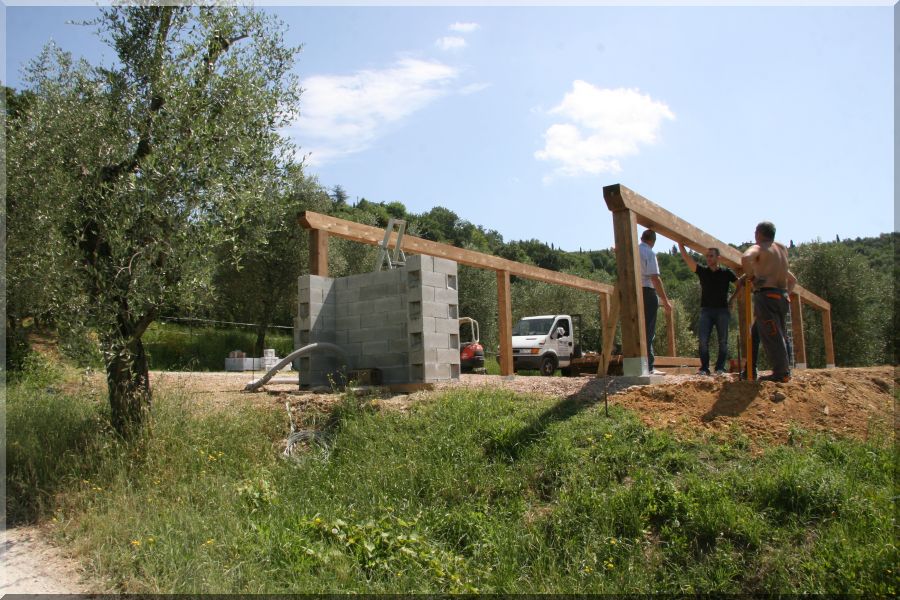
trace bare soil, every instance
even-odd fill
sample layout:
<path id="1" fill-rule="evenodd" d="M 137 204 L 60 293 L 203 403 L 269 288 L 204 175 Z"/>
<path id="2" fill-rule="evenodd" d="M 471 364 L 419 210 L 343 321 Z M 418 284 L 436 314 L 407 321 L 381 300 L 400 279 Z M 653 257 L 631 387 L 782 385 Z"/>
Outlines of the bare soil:
<path id="1" fill-rule="evenodd" d="M 64 554 L 62 550 L 52 545 L 38 527 L 28 526 L 2 531 L 2 549 L 0 549 L 0 595 L 11 594 L 81 594 L 100 591 L 99 586 L 82 581 L 75 561 Z"/>
<path id="2" fill-rule="evenodd" d="M 573 398 L 596 403 L 606 395 L 610 405 L 617 405 L 635 410 L 645 424 L 654 428 L 672 430 L 683 436 L 726 433 L 736 426 L 755 442 L 782 443 L 788 440 L 792 428 L 813 432 L 825 432 L 865 440 L 874 435 L 894 435 L 896 400 L 893 392 L 898 380 L 898 368 L 882 366 L 863 368 L 812 369 L 795 371 L 792 381 L 784 383 L 738 381 L 736 375 L 709 377 L 693 375 L 667 375 L 662 383 L 626 387 L 618 378 L 515 376 L 511 378 L 487 375 L 462 375 L 459 381 L 436 384 L 433 391 L 421 391 L 410 394 L 382 394 L 377 403 L 385 409 L 403 410 L 442 391 L 465 388 L 496 388 L 560 399 Z M 242 386 L 259 374 L 247 373 L 190 373 L 154 372 L 151 376 L 152 384 L 160 388 L 184 390 L 208 408 L 219 409 L 238 403 L 249 403 L 284 410 L 284 402 L 306 409 L 311 406 L 325 408 L 339 399 L 339 394 L 299 392 L 296 384 L 267 385 L 260 393 L 243 393 Z"/>

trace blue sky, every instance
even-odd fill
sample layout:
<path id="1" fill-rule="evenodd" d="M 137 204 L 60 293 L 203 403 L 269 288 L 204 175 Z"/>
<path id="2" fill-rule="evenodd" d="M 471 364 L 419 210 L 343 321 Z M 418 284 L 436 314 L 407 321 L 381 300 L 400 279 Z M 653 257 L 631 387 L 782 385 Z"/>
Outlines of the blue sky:
<path id="1" fill-rule="evenodd" d="M 404 203 L 413 213 L 444 205 L 468 221 L 499 231 L 506 240 L 534 238 L 568 250 L 608 248 L 613 244 L 612 220 L 601 195 L 603 186 L 620 182 L 725 242 L 750 241 L 757 221 L 773 220 L 783 242 L 877 235 L 894 229 L 894 8 L 882 1 L 869 6 L 495 6 L 405 7 L 269 6 L 287 23 L 287 43 L 304 45 L 296 66 L 303 88 L 300 119 L 287 131 L 308 157 L 307 171 L 326 186 L 341 185 L 353 199 Z M 18 88 L 20 67 L 52 39 L 71 52 L 99 61 L 104 50 L 90 28 L 65 23 L 95 14 L 92 8 L 7 5 L 5 12 L 7 82 Z"/>

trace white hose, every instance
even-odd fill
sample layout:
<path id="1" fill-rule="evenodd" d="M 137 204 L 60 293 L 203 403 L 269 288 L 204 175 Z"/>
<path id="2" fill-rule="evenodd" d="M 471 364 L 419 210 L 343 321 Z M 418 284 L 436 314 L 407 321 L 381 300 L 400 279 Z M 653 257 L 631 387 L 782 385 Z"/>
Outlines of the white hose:
<path id="1" fill-rule="evenodd" d="M 325 342 L 316 342 L 303 347 L 294 351 L 284 358 L 274 366 L 264 375 L 260 378 L 247 383 L 243 391 L 252 392 L 256 391 L 271 379 L 274 375 L 297 357 L 319 350 L 325 350 L 333 352 L 337 354 L 346 362 L 347 356 L 344 350 L 337 345 Z"/>

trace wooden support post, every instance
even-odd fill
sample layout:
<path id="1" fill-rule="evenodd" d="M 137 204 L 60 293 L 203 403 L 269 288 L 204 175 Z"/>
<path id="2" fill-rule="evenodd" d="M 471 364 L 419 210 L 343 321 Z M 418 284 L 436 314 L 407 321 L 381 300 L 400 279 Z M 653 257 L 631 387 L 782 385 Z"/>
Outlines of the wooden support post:
<path id="1" fill-rule="evenodd" d="M 667 341 L 667 355 L 673 357 L 677 356 L 676 352 L 675 333 L 675 317 L 674 310 L 670 311 L 663 311 L 666 319 Z"/>
<path id="2" fill-rule="evenodd" d="M 610 296 L 606 294 L 600 294 L 598 298 L 600 313 L 600 324 L 601 330 L 599 342 L 600 348 L 597 350 L 602 353 L 603 349 L 603 341 L 605 338 L 607 329 L 609 326 Z"/>
<path id="3" fill-rule="evenodd" d="M 597 374 L 600 376 L 606 376 L 608 372 L 608 368 L 612 353 L 612 348 L 614 343 L 616 330 L 619 318 L 620 307 L 618 290 L 614 290 L 614 292 L 609 299 L 608 313 L 603 322 L 603 334 L 601 360 L 599 365 Z"/>
<path id="4" fill-rule="evenodd" d="M 329 236 L 328 232 L 321 230 L 311 229 L 309 242 L 310 262 L 310 274 L 326 277 L 328 276 L 328 242 Z"/>
<path id="5" fill-rule="evenodd" d="M 613 221 L 616 249 L 619 304 L 622 328 L 623 366 L 623 374 L 627 376 L 649 376 L 649 371 L 644 314 L 643 292 L 641 284 L 641 276 L 636 217 L 630 209 L 613 211 Z"/>
<path id="6" fill-rule="evenodd" d="M 790 305 L 791 315 L 794 364 L 794 369 L 805 369 L 807 361 L 806 356 L 802 310 L 802 302 L 800 296 L 793 292 L 790 296 Z"/>
<path id="7" fill-rule="evenodd" d="M 513 375 L 512 336 L 512 322 L 510 279 L 510 271 L 497 271 L 498 299 L 498 315 L 500 351 L 500 371 L 503 376 Z"/>
<path id="8" fill-rule="evenodd" d="M 743 289 L 743 311 L 744 317 L 743 322 L 745 328 L 743 331 L 745 357 L 747 380 L 754 380 L 753 372 L 756 367 L 754 364 L 752 352 L 752 338 L 751 329 L 753 322 L 752 292 L 751 287 L 748 282 Z"/>
<path id="9" fill-rule="evenodd" d="M 832 332 L 831 312 L 830 308 L 822 311 L 822 324 L 825 352 L 826 368 L 835 368 L 835 359 Z"/>

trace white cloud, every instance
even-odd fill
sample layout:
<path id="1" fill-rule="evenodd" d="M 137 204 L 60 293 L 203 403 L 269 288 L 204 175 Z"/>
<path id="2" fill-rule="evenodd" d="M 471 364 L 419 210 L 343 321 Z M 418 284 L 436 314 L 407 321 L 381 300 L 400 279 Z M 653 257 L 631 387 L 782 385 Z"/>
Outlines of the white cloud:
<path id="1" fill-rule="evenodd" d="M 458 70 L 439 62 L 407 58 L 399 61 L 391 67 L 379 70 L 363 70 L 350 75 L 318 75 L 302 81 L 301 114 L 299 119 L 284 132 L 294 139 L 309 156 L 308 164 L 317 165 L 367 149 L 389 126 L 397 123 L 449 92 L 449 83 L 458 77 Z"/>
<path id="2" fill-rule="evenodd" d="M 462 95 L 468 95 L 479 92 L 491 87 L 490 83 L 483 82 L 481 83 L 475 83 L 464 86 L 458 91 Z"/>
<path id="3" fill-rule="evenodd" d="M 676 118 L 667 105 L 633 89 L 620 88 L 612 89 L 598 88 L 584 81 L 576 80 L 571 91 L 566 93 L 561 103 L 548 112 L 565 118 L 569 122 L 553 124 L 545 133 L 545 147 L 534 154 L 536 159 L 560 163 L 553 173 L 557 176 L 571 176 L 621 171 L 619 159 L 637 154 L 641 145 L 656 143 L 663 120 Z"/>
<path id="4" fill-rule="evenodd" d="M 462 23 L 464 22 L 455 22 L 448 27 L 449 30 L 462 33 L 470 33 L 478 29 L 481 26 L 477 23 L 471 22 Z"/>
<path id="5" fill-rule="evenodd" d="M 464 38 L 452 36 L 446 36 L 436 40 L 435 45 L 442 50 L 459 50 L 467 46 L 467 44 Z"/>

